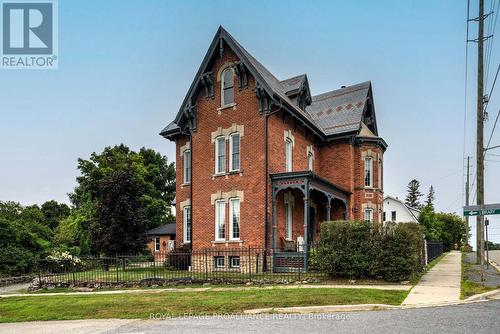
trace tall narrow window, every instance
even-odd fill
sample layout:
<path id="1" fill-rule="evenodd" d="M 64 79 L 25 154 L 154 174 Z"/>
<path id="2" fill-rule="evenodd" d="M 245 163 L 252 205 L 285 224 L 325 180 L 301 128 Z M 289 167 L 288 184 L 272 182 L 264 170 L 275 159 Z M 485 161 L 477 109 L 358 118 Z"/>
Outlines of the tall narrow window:
<path id="1" fill-rule="evenodd" d="M 235 198 L 230 200 L 230 206 L 229 210 L 230 220 L 230 239 L 233 240 L 239 240 L 240 238 L 240 199 Z"/>
<path id="2" fill-rule="evenodd" d="M 366 208 L 364 213 L 365 215 L 365 221 L 369 222 L 373 222 L 373 209 L 371 208 Z"/>
<path id="3" fill-rule="evenodd" d="M 217 241 L 226 239 L 225 234 L 225 204 L 224 200 L 217 200 L 215 203 L 215 236 Z"/>
<path id="4" fill-rule="evenodd" d="M 365 160 L 365 176 L 364 180 L 365 184 L 365 187 L 373 187 L 373 161 L 372 157 L 366 157 Z"/>
<path id="5" fill-rule="evenodd" d="M 183 154 L 183 174 L 184 176 L 183 181 L 185 184 L 189 184 L 191 181 L 191 152 L 190 150 L 186 150 Z"/>
<path id="6" fill-rule="evenodd" d="M 391 221 L 396 222 L 397 218 L 397 212 L 395 211 L 391 211 Z"/>
<path id="7" fill-rule="evenodd" d="M 292 170 L 292 162 L 293 148 L 293 144 L 291 139 L 289 138 L 287 138 L 285 144 L 285 166 L 286 172 L 291 172 Z"/>
<path id="8" fill-rule="evenodd" d="M 233 70 L 230 68 L 226 68 L 222 73 L 222 80 L 221 84 L 222 84 L 221 104 L 222 106 L 226 106 L 231 104 L 234 103 L 234 87 Z"/>
<path id="9" fill-rule="evenodd" d="M 307 160 L 308 162 L 308 170 L 311 171 L 313 170 L 313 154 L 312 152 L 308 152 Z"/>
<path id="10" fill-rule="evenodd" d="M 230 171 L 236 171 L 240 170 L 240 137 L 239 133 L 233 133 L 235 134 L 231 134 L 230 139 Z"/>
<path id="11" fill-rule="evenodd" d="M 160 250 L 160 237 L 155 237 L 154 240 L 154 246 L 155 252 L 159 252 Z"/>
<path id="12" fill-rule="evenodd" d="M 191 216 L 191 207 L 186 205 L 183 209 L 183 235 L 184 243 L 190 243 L 191 241 L 191 231 L 192 227 Z"/>
<path id="13" fill-rule="evenodd" d="M 379 159 L 378 162 L 378 187 L 381 191 L 382 189 L 382 159 Z"/>
<path id="14" fill-rule="evenodd" d="M 218 137 L 215 142 L 215 172 L 216 174 L 220 174 L 225 173 L 226 167 L 226 144 L 225 137 Z"/>
<path id="15" fill-rule="evenodd" d="M 285 201 L 285 213 L 286 233 L 286 239 L 288 240 L 292 240 L 292 223 L 293 225 L 292 216 L 293 218 L 292 212 L 293 214 L 292 207 L 292 203 L 289 201 Z"/>

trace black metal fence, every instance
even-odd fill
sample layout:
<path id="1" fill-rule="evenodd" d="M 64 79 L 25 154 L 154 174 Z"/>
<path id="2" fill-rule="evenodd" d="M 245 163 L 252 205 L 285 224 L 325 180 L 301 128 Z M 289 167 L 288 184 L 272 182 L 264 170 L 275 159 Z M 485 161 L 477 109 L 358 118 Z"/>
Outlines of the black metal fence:
<path id="1" fill-rule="evenodd" d="M 426 242 L 427 250 L 427 263 L 431 262 L 434 259 L 440 256 L 444 251 L 444 247 L 443 242 L 428 241 Z"/>
<path id="2" fill-rule="evenodd" d="M 106 285 L 129 284 L 167 284 L 180 281 L 197 282 L 211 282 L 215 281 L 232 282 L 258 281 L 267 282 L 307 280 L 316 280 L 327 275 L 318 271 L 308 262 L 308 249 L 296 252 L 275 252 L 260 248 L 242 248 L 233 249 L 209 249 L 197 251 L 188 251 L 157 252 L 150 255 L 118 255 L 107 257 L 87 257 L 70 260 L 43 260 L 39 262 L 38 280 L 40 287 L 59 284 L 63 285 L 86 286 L 94 284 Z"/>

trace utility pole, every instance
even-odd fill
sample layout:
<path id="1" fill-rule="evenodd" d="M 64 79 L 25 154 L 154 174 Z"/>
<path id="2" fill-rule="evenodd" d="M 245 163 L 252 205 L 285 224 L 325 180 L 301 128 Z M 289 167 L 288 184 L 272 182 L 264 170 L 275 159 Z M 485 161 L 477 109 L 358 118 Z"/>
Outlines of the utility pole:
<path id="1" fill-rule="evenodd" d="M 467 156 L 467 170 L 466 181 L 465 198 L 465 202 L 466 206 L 469 206 L 469 201 L 470 193 L 469 195 L 470 189 L 470 156 Z M 469 245 L 469 237 L 470 229 L 469 220 L 469 216 L 466 216 L 466 244 Z"/>
<path id="2" fill-rule="evenodd" d="M 483 142 L 484 122 L 484 97 L 483 78 L 484 74 L 483 61 L 484 56 L 483 52 L 484 44 L 484 0 L 479 0 L 478 31 L 478 62 L 477 93 L 477 131 L 476 154 L 477 178 L 476 182 L 477 188 L 477 205 L 482 208 L 484 204 L 484 162 L 483 158 L 484 150 Z M 477 264 L 484 265 L 484 216 L 478 214 L 477 218 L 476 229 L 476 242 Z"/>

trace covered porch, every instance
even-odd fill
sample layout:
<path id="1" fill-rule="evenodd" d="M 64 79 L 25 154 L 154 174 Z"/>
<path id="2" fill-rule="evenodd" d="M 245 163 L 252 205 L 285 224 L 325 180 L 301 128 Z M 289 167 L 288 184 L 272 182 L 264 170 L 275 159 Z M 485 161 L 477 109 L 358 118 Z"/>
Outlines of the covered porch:
<path id="1" fill-rule="evenodd" d="M 272 235 L 273 263 L 273 271 L 307 270 L 307 251 L 309 246 L 316 242 L 319 236 L 321 222 L 333 220 L 348 219 L 348 206 L 349 192 L 320 177 L 311 171 L 293 172 L 271 174 L 272 188 Z"/>

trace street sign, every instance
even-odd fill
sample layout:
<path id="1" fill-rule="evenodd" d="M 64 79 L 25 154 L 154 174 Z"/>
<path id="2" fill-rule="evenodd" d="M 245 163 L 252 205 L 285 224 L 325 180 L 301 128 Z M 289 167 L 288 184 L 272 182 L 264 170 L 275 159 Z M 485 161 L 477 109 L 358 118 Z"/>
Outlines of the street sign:
<path id="1" fill-rule="evenodd" d="M 488 204 L 484 205 L 481 207 L 476 205 L 470 206 L 464 206 L 464 211 L 463 215 L 465 216 L 492 215 L 496 215 L 500 214 L 500 203 L 497 203 L 493 204 Z"/>

